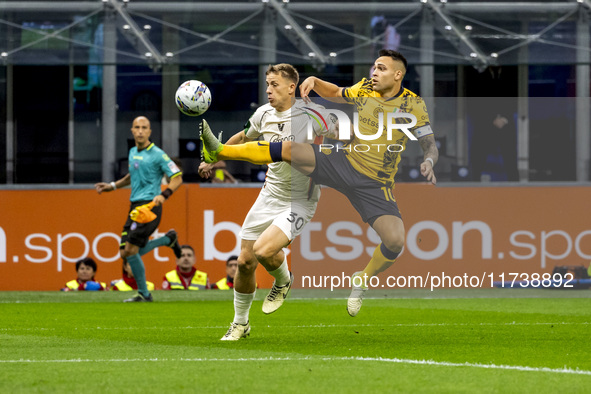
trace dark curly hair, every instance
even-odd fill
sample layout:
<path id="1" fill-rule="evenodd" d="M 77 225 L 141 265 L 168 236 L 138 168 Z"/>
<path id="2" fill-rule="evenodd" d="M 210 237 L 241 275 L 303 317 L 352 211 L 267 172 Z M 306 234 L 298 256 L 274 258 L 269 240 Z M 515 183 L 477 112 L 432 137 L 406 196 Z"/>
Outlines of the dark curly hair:
<path id="1" fill-rule="evenodd" d="M 408 64 L 406 58 L 400 53 L 396 51 L 387 49 L 383 49 L 379 51 L 379 57 L 388 56 L 386 57 L 391 57 L 394 61 L 398 61 L 404 64 L 405 72 L 408 68 Z"/>

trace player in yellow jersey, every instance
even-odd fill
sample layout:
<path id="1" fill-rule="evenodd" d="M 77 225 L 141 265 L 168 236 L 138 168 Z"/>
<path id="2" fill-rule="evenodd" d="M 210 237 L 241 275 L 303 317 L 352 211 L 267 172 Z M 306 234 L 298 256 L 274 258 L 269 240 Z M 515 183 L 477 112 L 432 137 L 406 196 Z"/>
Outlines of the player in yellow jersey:
<path id="1" fill-rule="evenodd" d="M 392 192 L 395 176 L 401 153 L 409 138 L 417 139 L 424 153 L 419 172 L 435 185 L 436 179 L 433 167 L 438 161 L 438 152 L 424 101 L 414 93 L 401 86 L 407 67 L 407 62 L 403 55 L 393 50 L 381 50 L 374 64 L 372 79 L 364 79 L 352 87 L 343 88 L 315 77 L 309 77 L 300 86 L 301 97 L 306 100 L 312 90 L 322 97 L 341 97 L 348 103 L 355 105 L 358 113 L 358 131 L 348 144 L 340 148 L 287 141 L 255 146 L 254 143 L 230 147 L 221 144 L 205 124 L 202 134 L 205 159 L 209 161 L 226 160 L 243 160 L 259 163 L 268 163 L 274 161 L 285 161 L 317 183 L 333 187 L 347 196 L 364 221 L 370 224 L 380 237 L 381 241 L 364 270 L 353 274 L 351 295 L 348 300 L 347 311 L 352 316 L 356 316 L 360 309 L 367 286 L 367 280 L 390 267 L 402 251 L 405 233 L 402 219 Z M 388 120 L 396 124 L 397 128 L 388 126 Z"/>

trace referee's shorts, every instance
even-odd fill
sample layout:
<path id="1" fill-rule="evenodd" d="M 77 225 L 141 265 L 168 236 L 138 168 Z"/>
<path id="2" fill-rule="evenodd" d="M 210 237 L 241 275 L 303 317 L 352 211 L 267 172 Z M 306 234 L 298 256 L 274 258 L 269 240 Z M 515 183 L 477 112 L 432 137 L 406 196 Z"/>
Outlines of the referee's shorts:
<path id="1" fill-rule="evenodd" d="M 150 235 L 155 231 L 160 223 L 162 215 L 162 205 L 153 208 L 152 212 L 156 214 L 156 219 L 148 223 L 139 223 L 132 220 L 128 214 L 121 236 L 120 249 L 124 249 L 127 242 L 142 248 L 148 243 Z M 129 213 L 134 209 L 139 206 L 147 204 L 153 200 L 143 200 L 141 201 L 131 202 Z"/>

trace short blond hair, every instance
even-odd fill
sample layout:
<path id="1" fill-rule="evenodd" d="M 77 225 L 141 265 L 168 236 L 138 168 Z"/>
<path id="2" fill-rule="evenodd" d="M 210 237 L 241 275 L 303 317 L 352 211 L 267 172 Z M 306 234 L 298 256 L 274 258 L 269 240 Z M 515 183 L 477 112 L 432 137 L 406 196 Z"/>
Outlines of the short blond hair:
<path id="1" fill-rule="evenodd" d="M 280 63 L 282 64 L 269 65 L 267 69 L 266 74 L 267 75 L 271 73 L 279 74 L 283 77 L 291 81 L 297 85 L 299 81 L 299 74 L 297 70 L 292 65 L 284 63 Z"/>

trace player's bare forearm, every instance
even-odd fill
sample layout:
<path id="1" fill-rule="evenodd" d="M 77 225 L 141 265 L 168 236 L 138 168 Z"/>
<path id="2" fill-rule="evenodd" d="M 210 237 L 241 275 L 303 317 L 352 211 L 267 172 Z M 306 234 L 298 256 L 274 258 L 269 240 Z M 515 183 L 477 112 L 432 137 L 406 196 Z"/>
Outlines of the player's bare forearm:
<path id="1" fill-rule="evenodd" d="M 316 78 L 315 82 L 314 91 L 322 97 L 340 97 L 341 95 L 342 88 L 332 83 Z"/>
<path id="2" fill-rule="evenodd" d="M 424 160 L 430 158 L 433 162 L 433 166 L 437 163 L 439 155 L 434 136 L 432 134 L 421 138 L 419 140 L 420 145 L 424 153 Z"/>
<path id="3" fill-rule="evenodd" d="M 226 145 L 236 145 L 241 144 L 252 141 L 252 139 L 248 138 L 246 135 L 245 130 L 243 130 L 233 135 L 225 144 Z"/>
<path id="4" fill-rule="evenodd" d="M 421 163 L 420 168 L 421 174 L 429 181 L 435 185 L 436 183 L 436 178 L 435 176 L 434 167 L 438 160 L 439 154 L 436 145 L 434 136 L 431 134 L 418 139 L 424 154 L 424 161 Z"/>
<path id="5" fill-rule="evenodd" d="M 95 184 L 95 190 L 100 194 L 103 192 L 108 192 L 113 191 L 119 188 L 122 188 L 129 185 L 131 183 L 129 174 L 127 174 L 127 175 L 120 179 L 116 181 L 108 183 L 106 182 L 100 182 Z"/>
<path id="6" fill-rule="evenodd" d="M 316 77 L 308 77 L 300 86 L 300 96 L 303 98 L 308 98 L 309 92 L 313 89 L 320 97 L 340 97 L 342 93 L 342 88 L 332 83 L 328 82 Z"/>

